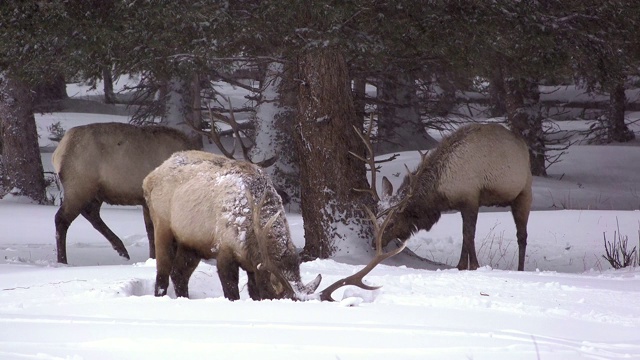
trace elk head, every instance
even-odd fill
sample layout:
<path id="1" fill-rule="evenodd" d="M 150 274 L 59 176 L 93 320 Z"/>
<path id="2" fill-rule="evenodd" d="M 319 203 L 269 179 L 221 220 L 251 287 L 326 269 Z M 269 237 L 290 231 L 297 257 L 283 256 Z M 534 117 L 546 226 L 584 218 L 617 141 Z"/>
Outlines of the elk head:
<path id="1" fill-rule="evenodd" d="M 373 122 L 373 116 L 371 116 L 369 122 L 369 126 L 366 134 L 362 134 L 355 126 L 354 129 L 361 139 L 365 146 L 367 153 L 366 157 L 351 152 L 351 155 L 366 163 L 371 175 L 370 189 L 356 189 L 359 191 L 370 193 L 378 205 L 377 214 L 375 217 L 375 223 L 379 225 L 379 232 L 376 236 L 376 242 L 371 244 L 376 247 L 386 247 L 390 241 L 397 239 L 406 239 L 410 236 L 414 229 L 414 223 L 419 219 L 420 214 L 411 214 L 411 208 L 407 206 L 415 196 L 418 186 L 419 173 L 413 173 L 405 166 L 407 172 L 407 176 L 400 187 L 397 193 L 393 195 L 393 186 L 389 180 L 384 176 L 382 180 L 382 187 L 383 193 L 381 197 L 377 191 L 377 173 L 379 169 L 378 163 L 392 161 L 399 155 L 397 153 L 387 159 L 376 161 L 371 138 Z M 420 153 L 423 161 L 426 158 L 426 154 Z"/>
<path id="2" fill-rule="evenodd" d="M 321 280 L 321 275 L 319 275 L 307 285 L 303 285 L 301 281 L 292 282 L 270 262 L 261 263 L 258 267 L 259 271 L 262 271 L 262 280 L 265 276 L 269 276 L 269 283 L 273 290 L 268 289 L 265 291 L 273 291 L 271 298 L 288 298 L 301 301 L 316 300 L 333 302 L 332 294 L 338 289 L 345 286 L 352 285 L 367 290 L 375 290 L 381 287 L 368 285 L 363 282 L 363 278 L 369 273 L 379 264 L 386 259 L 391 257 L 403 251 L 406 245 L 404 243 L 396 249 L 386 253 L 382 252 L 381 240 L 383 231 L 387 224 L 386 221 L 379 225 L 373 212 L 369 209 L 365 208 L 374 226 L 376 250 L 376 255 L 364 268 L 353 274 L 337 281 L 317 293 L 313 293 L 317 288 Z M 275 216 L 269 220 L 268 225 L 275 219 Z M 261 249 L 261 251 L 266 251 L 266 249 Z M 265 226 L 268 230 L 269 226 Z"/>
<path id="3" fill-rule="evenodd" d="M 297 300 L 306 300 L 318 287 L 322 278 L 319 274 L 314 280 L 307 284 L 303 284 L 300 277 L 298 258 L 295 254 L 295 248 L 287 249 L 284 254 L 274 254 L 269 250 L 273 250 L 274 246 L 269 246 L 277 241 L 272 235 L 271 229 L 272 229 L 279 217 L 283 216 L 282 209 L 269 218 L 264 226 L 261 225 L 261 211 L 264 205 L 266 197 L 266 192 L 262 197 L 257 205 L 253 202 L 252 194 L 248 191 L 246 192 L 249 203 L 254 204 L 253 209 L 253 229 L 256 239 L 260 255 L 261 261 L 257 266 L 256 276 L 257 288 L 260 294 L 260 298 L 280 299 L 285 298 Z M 283 245 L 287 246 L 292 245 L 289 243 Z M 278 262 L 273 260 L 278 257 Z"/>
<path id="4" fill-rule="evenodd" d="M 425 200 L 417 195 L 420 187 L 419 180 L 424 167 L 420 167 L 415 172 L 411 172 L 406 166 L 407 174 L 396 194 L 393 193 L 393 186 L 387 178 L 383 176 L 382 187 L 383 193 L 378 203 L 379 205 L 377 217 L 382 220 L 388 220 L 388 225 L 383 232 L 381 245 L 384 247 L 391 241 L 395 239 L 407 240 L 416 229 L 419 223 L 421 228 L 428 230 L 439 220 L 441 213 L 436 206 L 415 206 L 415 201 L 421 201 Z M 423 163 L 427 154 L 420 153 Z"/>

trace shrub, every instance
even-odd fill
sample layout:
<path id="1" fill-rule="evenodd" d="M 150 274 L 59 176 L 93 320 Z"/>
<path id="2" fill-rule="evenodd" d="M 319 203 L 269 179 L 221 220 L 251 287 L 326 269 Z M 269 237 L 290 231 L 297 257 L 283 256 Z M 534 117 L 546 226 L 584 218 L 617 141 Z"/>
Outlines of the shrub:
<path id="1" fill-rule="evenodd" d="M 55 123 L 54 123 L 47 127 L 47 129 L 49 132 L 48 140 L 59 142 L 65 134 L 65 130 L 62 126 L 59 121 Z"/>
<path id="2" fill-rule="evenodd" d="M 618 232 L 614 231 L 613 242 L 607 241 L 606 234 L 603 232 L 605 251 L 605 255 L 602 257 L 609 262 L 614 269 L 619 269 L 631 266 L 638 266 L 640 261 L 636 245 L 631 249 L 629 249 L 628 240 L 628 236 L 621 236 L 618 225 Z M 639 240 L 640 238 L 640 230 L 639 232 Z"/>

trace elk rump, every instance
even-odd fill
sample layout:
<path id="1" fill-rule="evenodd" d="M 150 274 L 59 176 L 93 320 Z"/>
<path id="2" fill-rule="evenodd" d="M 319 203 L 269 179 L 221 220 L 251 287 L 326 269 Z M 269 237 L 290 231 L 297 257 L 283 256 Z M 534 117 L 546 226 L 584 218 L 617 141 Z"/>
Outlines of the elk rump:
<path id="1" fill-rule="evenodd" d="M 115 205 L 142 205 L 146 230 L 149 241 L 149 256 L 155 258 L 153 234 L 153 226 L 149 218 L 142 191 L 142 182 L 145 176 L 176 151 L 192 149 L 193 145 L 183 133 L 171 128 L 156 125 L 142 126 L 120 123 L 95 123 L 69 129 L 61 140 L 52 157 L 52 161 L 55 171 L 59 176 L 64 192 L 64 197 L 55 216 L 57 261 L 61 263 L 67 263 L 66 240 L 68 228 L 77 216 L 81 214 L 108 240 L 120 256 L 129 259 L 129 255 L 121 239 L 110 230 L 100 216 L 100 208 L 103 202 Z"/>

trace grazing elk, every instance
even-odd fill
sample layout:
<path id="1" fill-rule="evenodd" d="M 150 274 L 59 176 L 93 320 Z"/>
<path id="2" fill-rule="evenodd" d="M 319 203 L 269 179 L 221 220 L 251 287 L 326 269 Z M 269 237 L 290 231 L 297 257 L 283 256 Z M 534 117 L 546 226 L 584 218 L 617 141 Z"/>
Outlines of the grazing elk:
<path id="1" fill-rule="evenodd" d="M 383 178 L 383 196 L 380 200 L 378 217 L 387 221 L 382 237 L 382 247 L 394 239 L 406 240 L 414 231 L 422 229 L 429 231 L 444 211 L 460 210 L 463 222 L 463 242 L 460 259 L 457 268 L 474 270 L 479 267 L 474 241 L 479 206 L 510 206 L 516 228 L 519 251 L 518 270 L 524 270 L 527 235 L 527 225 L 532 199 L 532 180 L 528 148 L 524 141 L 515 134 L 499 124 L 473 124 L 462 127 L 442 140 L 441 144 L 429 154 L 422 156 L 422 160 L 417 169 L 406 176 L 395 195 L 389 179 Z M 370 168 L 375 165 L 372 159 L 368 159 Z M 375 190 L 375 175 L 371 184 Z M 370 141 L 366 146 L 371 151 Z"/>
<path id="2" fill-rule="evenodd" d="M 64 197 L 55 217 L 57 255 L 57 262 L 67 263 L 66 242 L 67 230 L 76 217 L 81 214 L 108 240 L 120 256 L 130 259 L 128 253 L 120 238 L 111 231 L 100 217 L 100 207 L 103 202 L 116 205 L 142 205 L 146 229 L 149 240 L 150 256 L 155 257 L 153 234 L 153 226 L 149 218 L 142 191 L 142 182 L 146 175 L 176 151 L 192 149 L 194 147 L 188 138 L 177 130 L 160 126 L 137 126 L 120 123 L 96 123 L 72 128 L 66 132 L 53 154 L 52 161 L 55 170 L 59 175 L 64 191 Z"/>
<path id="3" fill-rule="evenodd" d="M 307 300 L 311 299 L 332 300 L 331 293 L 343 285 L 354 285 L 366 289 L 376 289 L 362 283 L 362 278 L 381 261 L 396 254 L 402 249 L 382 254 L 379 246 L 377 255 L 367 266 L 357 273 L 338 281 L 319 293 L 313 294 L 321 280 L 320 274 L 306 286 L 301 280 L 297 250 L 292 242 L 288 224 L 281 201 L 270 179 L 261 168 L 253 164 L 199 151 L 186 151 L 176 153 L 148 175 L 143 182 L 144 193 L 155 228 L 157 272 L 155 288 L 155 296 L 166 296 L 170 278 L 173 283 L 176 295 L 180 297 L 188 297 L 188 280 L 201 259 L 216 259 L 218 272 L 225 298 L 236 301 L 240 297 L 238 285 L 240 267 L 248 274 L 248 293 L 253 300 L 287 298 L 297 300 Z"/>

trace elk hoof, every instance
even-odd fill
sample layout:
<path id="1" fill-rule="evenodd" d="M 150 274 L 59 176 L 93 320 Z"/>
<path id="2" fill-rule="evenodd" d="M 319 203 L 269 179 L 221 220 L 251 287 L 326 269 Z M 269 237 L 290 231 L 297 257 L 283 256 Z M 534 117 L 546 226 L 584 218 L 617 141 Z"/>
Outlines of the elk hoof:
<path id="1" fill-rule="evenodd" d="M 118 254 L 122 257 L 128 260 L 130 260 L 130 257 L 127 250 L 125 249 L 123 250 L 117 250 Z"/>

